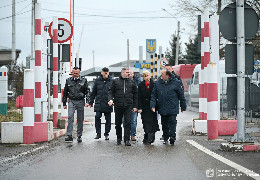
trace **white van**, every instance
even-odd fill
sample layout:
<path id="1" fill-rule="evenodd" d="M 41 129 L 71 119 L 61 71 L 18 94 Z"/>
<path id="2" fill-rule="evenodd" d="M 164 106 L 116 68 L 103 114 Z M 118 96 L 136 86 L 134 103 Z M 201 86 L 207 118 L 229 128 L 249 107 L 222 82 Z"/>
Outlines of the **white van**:
<path id="1" fill-rule="evenodd" d="M 188 101 L 190 105 L 197 105 L 198 107 L 199 101 L 199 77 L 200 73 L 199 73 L 201 68 L 201 64 L 198 64 L 194 69 L 188 92 L 189 96 L 188 99 L 189 97 Z M 236 75 L 230 74 L 226 74 L 225 71 L 225 60 L 220 60 L 219 63 L 219 85 L 219 89 L 218 87 L 220 98 L 221 104 L 226 103 L 227 98 L 226 93 L 227 95 L 227 77 L 236 77 Z"/>

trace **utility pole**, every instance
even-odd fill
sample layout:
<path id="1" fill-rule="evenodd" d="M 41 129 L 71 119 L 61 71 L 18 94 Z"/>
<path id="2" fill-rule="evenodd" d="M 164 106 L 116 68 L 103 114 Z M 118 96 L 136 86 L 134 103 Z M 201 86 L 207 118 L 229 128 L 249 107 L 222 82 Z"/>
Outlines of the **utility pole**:
<path id="1" fill-rule="evenodd" d="M 178 23 L 177 27 L 178 27 L 177 35 L 176 50 L 175 61 L 175 65 L 178 65 L 178 61 L 179 51 L 179 41 L 180 37 L 179 39 L 180 27 L 180 20 L 179 22 L 178 19 L 166 10 L 165 9 L 161 9 L 166 12 L 178 21 Z"/>
<path id="2" fill-rule="evenodd" d="M 178 65 L 178 61 L 179 51 L 179 39 L 180 25 L 180 21 L 178 21 L 178 27 L 177 36 L 176 49 L 175 63 L 175 65 Z"/>
<path id="3" fill-rule="evenodd" d="M 15 25 L 16 21 L 15 23 L 16 18 L 15 20 L 16 16 L 15 18 L 15 0 L 12 0 L 12 64 L 15 64 L 16 66 L 16 61 L 15 63 L 16 59 L 16 38 Z"/>
<path id="4" fill-rule="evenodd" d="M 35 4 L 37 0 L 32 0 L 32 7 L 31 22 L 31 58 L 30 65 L 30 69 L 34 69 L 34 63 L 35 65 L 34 60 L 35 57 L 34 52 L 34 37 L 35 31 L 34 27 L 35 11 Z"/>
<path id="5" fill-rule="evenodd" d="M 129 39 L 127 39 L 127 67 L 130 68 L 130 63 L 129 60 L 130 62 L 129 49 Z"/>
<path id="6" fill-rule="evenodd" d="M 92 51 L 93 55 L 93 69 L 95 65 L 94 64 L 94 50 Z"/>
<path id="7" fill-rule="evenodd" d="M 237 4 L 236 9 L 236 13 L 237 41 L 237 138 L 237 142 L 245 142 L 245 35 L 244 8 L 244 0 L 237 0 L 236 4 Z"/>

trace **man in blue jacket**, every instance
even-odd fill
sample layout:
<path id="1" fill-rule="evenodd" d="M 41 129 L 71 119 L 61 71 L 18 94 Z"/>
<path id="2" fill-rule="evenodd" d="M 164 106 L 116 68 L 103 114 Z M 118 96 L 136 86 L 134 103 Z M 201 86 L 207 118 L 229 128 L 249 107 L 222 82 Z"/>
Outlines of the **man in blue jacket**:
<path id="1" fill-rule="evenodd" d="M 179 115 L 179 103 L 181 107 L 181 112 L 185 111 L 186 109 L 186 103 L 183 89 L 182 89 L 180 81 L 175 78 L 172 78 L 172 75 L 170 71 L 166 69 L 163 69 L 161 74 L 161 78 L 157 80 L 153 90 L 152 92 L 150 106 L 150 107 L 154 113 L 155 111 L 156 103 L 158 103 L 158 110 L 162 120 L 162 128 L 163 132 L 164 142 L 166 145 L 168 142 L 169 137 L 170 139 L 170 144 L 173 145 L 176 139 L 176 123 L 177 125 L 176 117 L 178 113 Z"/>

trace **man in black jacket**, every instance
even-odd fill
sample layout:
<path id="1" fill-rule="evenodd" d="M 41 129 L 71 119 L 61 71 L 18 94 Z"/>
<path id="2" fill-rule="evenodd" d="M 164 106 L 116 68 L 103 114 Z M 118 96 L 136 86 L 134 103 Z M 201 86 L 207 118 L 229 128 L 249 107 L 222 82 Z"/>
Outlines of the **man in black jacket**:
<path id="1" fill-rule="evenodd" d="M 105 130 L 104 137 L 105 135 L 105 140 L 109 140 L 109 133 L 111 129 L 111 113 L 113 110 L 112 106 L 109 106 L 107 102 L 108 96 L 108 90 L 112 83 L 112 79 L 109 75 L 109 69 L 105 67 L 102 70 L 101 75 L 100 77 L 96 79 L 93 88 L 93 90 L 90 96 L 90 101 L 89 106 L 92 107 L 95 99 L 95 103 L 94 110 L 96 113 L 95 119 L 96 137 L 93 139 L 97 139 L 101 138 L 101 121 L 102 113 L 104 113 L 106 121 L 105 126 Z"/>
<path id="2" fill-rule="evenodd" d="M 62 98 L 63 104 L 64 109 L 67 109 L 67 104 L 66 106 L 67 98 L 69 98 L 68 105 L 68 121 L 67 132 L 67 136 L 65 139 L 66 142 L 71 142 L 73 141 L 72 134 L 73 129 L 74 115 L 76 109 L 77 111 L 77 140 L 78 142 L 82 142 L 82 137 L 81 139 L 83 129 L 84 113 L 84 105 L 87 106 L 88 99 L 87 99 L 89 91 L 87 80 L 86 78 L 80 77 L 80 71 L 78 67 L 74 67 L 72 73 L 73 71 L 73 77 L 68 78 L 65 85 Z M 85 96 L 86 98 L 86 105 L 85 102 Z"/>
<path id="3" fill-rule="evenodd" d="M 124 138 L 125 146 L 132 146 L 129 142 L 130 138 L 131 120 L 132 115 L 132 111 L 135 112 L 137 111 L 138 98 L 137 93 L 137 87 L 133 81 L 133 80 L 129 79 L 130 71 L 129 73 L 129 68 L 122 68 L 121 72 L 121 76 L 113 81 L 109 91 L 108 102 L 109 106 L 115 105 L 115 125 L 117 137 L 117 144 L 120 145 L 122 140 L 122 126 L 121 128 L 122 120 L 123 115 L 124 117 Z"/>

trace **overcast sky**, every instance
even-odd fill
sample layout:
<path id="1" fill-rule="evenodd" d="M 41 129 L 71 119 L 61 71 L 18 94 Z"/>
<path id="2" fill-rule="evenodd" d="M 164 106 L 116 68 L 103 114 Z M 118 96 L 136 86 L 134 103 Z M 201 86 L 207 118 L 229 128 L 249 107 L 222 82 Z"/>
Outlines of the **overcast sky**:
<path id="1" fill-rule="evenodd" d="M 169 45 L 170 36 L 177 31 L 177 20 L 161 9 L 166 9 L 170 14 L 174 13 L 170 6 L 174 4 L 175 0 L 86 0 L 75 0 L 75 52 L 78 51 L 79 42 L 83 25 L 84 29 L 81 41 L 79 53 L 83 60 L 83 69 L 87 69 L 93 67 L 93 56 L 92 51 L 95 51 L 95 66 L 107 66 L 127 59 L 127 38 L 129 38 L 130 44 L 130 59 L 139 59 L 139 46 L 143 46 L 145 53 L 146 43 L 146 39 L 157 39 L 157 51 L 159 51 L 159 46 L 163 46 L 163 53 Z M 25 61 L 25 57 L 30 55 L 31 47 L 31 0 L 16 0 L 16 14 L 21 14 L 16 16 L 16 48 L 22 51 L 20 55 L 19 62 Z M 0 11 L 0 21 L 1 25 L 0 32 L 0 46 L 11 48 L 12 44 L 12 18 L 1 19 L 12 15 L 12 0 L 1 0 Z M 42 17 L 45 22 L 51 22 L 54 15 L 60 18 L 65 18 L 69 20 L 70 0 L 38 0 L 42 5 Z M 196 30 L 191 30 L 187 24 L 189 17 L 177 17 L 181 24 L 181 40 L 183 45 L 187 42 L 190 35 L 196 33 Z M 182 50 L 186 47 L 182 46 Z"/>

